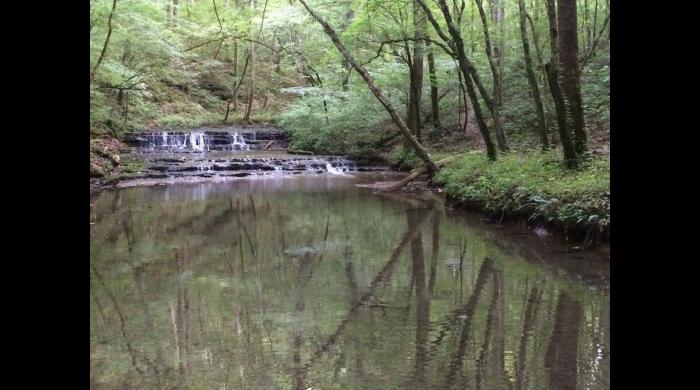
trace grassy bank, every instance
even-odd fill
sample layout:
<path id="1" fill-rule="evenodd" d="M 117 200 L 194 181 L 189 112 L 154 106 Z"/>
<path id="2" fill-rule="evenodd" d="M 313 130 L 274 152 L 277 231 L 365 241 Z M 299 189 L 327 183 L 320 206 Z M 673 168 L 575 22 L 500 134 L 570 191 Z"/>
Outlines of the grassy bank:
<path id="1" fill-rule="evenodd" d="M 443 168 L 435 178 L 436 182 L 443 185 L 448 198 L 462 206 L 485 212 L 498 219 L 525 219 L 531 224 L 543 224 L 563 232 L 570 239 L 587 243 L 609 240 L 610 211 L 609 156 L 595 157 L 579 170 L 569 171 L 563 168 L 558 152 L 502 155 L 497 162 L 489 162 L 481 152 L 471 152 L 464 155 L 457 161 Z"/>

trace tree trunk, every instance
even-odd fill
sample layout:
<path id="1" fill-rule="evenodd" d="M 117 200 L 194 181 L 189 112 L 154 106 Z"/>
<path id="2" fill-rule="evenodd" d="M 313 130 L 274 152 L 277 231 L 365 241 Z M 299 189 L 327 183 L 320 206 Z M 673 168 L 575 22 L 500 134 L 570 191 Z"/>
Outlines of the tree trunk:
<path id="1" fill-rule="evenodd" d="M 422 94 L 423 68 L 423 52 L 426 23 L 427 23 L 425 14 L 414 1 L 413 5 L 414 35 L 415 40 L 414 43 L 413 57 L 410 75 L 410 89 L 408 109 L 407 124 L 408 128 L 413 131 L 419 141 L 421 140 L 421 125 L 420 110 Z"/>
<path id="2" fill-rule="evenodd" d="M 549 24 L 550 42 L 551 59 L 551 63 L 558 67 L 559 61 L 559 47 L 557 25 L 556 7 L 555 0 L 546 0 L 546 4 L 548 20 Z"/>
<path id="3" fill-rule="evenodd" d="M 112 32 L 112 19 L 116 6 L 117 0 L 113 0 L 113 3 L 108 20 L 108 32 L 101 52 L 96 64 L 91 73 L 90 78 L 90 83 L 92 83 L 94 79 L 97 70 L 104 58 Z"/>
<path id="4" fill-rule="evenodd" d="M 238 40 L 234 38 L 233 45 L 233 76 L 234 78 L 238 76 Z M 229 0 L 226 0 L 225 4 L 225 8 L 227 11 L 230 7 L 230 3 Z M 236 0 L 236 4 L 237 6 L 237 2 Z"/>
<path id="5" fill-rule="evenodd" d="M 532 37 L 532 42 L 535 48 L 535 52 L 537 57 L 539 72 L 540 70 L 543 86 L 543 92 L 542 96 L 545 115 L 545 127 L 548 135 L 550 132 L 550 125 L 552 122 L 552 111 L 546 94 L 549 89 L 547 75 L 545 70 L 543 56 L 540 44 L 539 35 L 536 27 L 538 18 L 539 11 L 537 7 L 537 1 L 535 1 L 534 20 L 525 10 L 525 15 L 531 28 L 530 29 Z M 556 143 L 556 132 L 552 134 L 552 143 Z"/>
<path id="6" fill-rule="evenodd" d="M 233 100 L 234 104 L 234 112 L 238 111 L 237 110 L 237 97 L 238 91 L 242 83 L 246 73 L 247 67 L 249 60 L 249 56 L 247 56 L 245 61 L 243 70 L 240 79 L 237 83 L 232 96 L 229 100 L 227 104 L 227 108 L 225 116 L 223 122 L 226 123 L 229 115 L 231 100 Z"/>
<path id="7" fill-rule="evenodd" d="M 466 135 L 468 127 L 468 118 L 469 120 L 468 111 L 469 111 L 468 106 L 468 100 L 465 92 L 465 88 L 462 77 L 462 73 L 458 71 L 458 79 L 459 83 L 460 99 L 463 103 L 464 117 L 464 121 L 462 127 L 462 134 Z"/>
<path id="8" fill-rule="evenodd" d="M 460 69 L 464 77 L 467 91 L 473 107 L 476 120 L 487 150 L 487 155 L 490 160 L 495 161 L 497 157 L 495 148 L 491 139 L 490 132 L 482 113 L 480 104 L 473 85 L 476 84 L 487 106 L 493 108 L 493 103 L 491 99 L 480 80 L 475 68 L 467 58 L 464 49 L 464 44 L 459 31 L 455 26 L 450 15 L 450 12 L 445 0 L 438 0 L 438 3 L 447 23 L 449 33 L 452 38 L 452 45 L 455 51 Z M 415 0 L 420 4 L 434 28 L 445 42 L 450 42 L 450 38 L 443 33 L 439 25 L 432 15 L 424 0 Z"/>
<path id="9" fill-rule="evenodd" d="M 496 11 L 493 16 L 494 22 L 498 24 L 499 30 L 499 37 L 498 42 L 494 50 L 494 54 L 498 71 L 498 83 L 494 92 L 494 128 L 496 135 L 498 144 L 500 149 L 505 152 L 509 150 L 502 123 L 502 118 L 500 112 L 502 105 L 503 79 L 505 59 L 504 61 L 505 51 L 505 26 L 504 17 L 505 13 L 504 6 L 504 0 L 497 0 Z"/>
<path id="10" fill-rule="evenodd" d="M 526 22 L 524 0 L 519 0 L 520 31 L 522 40 L 525 64 L 528 79 L 533 96 L 538 119 L 538 130 L 542 149 L 545 150 L 549 148 L 549 145 L 547 137 L 547 129 L 545 115 L 541 97 L 534 70 L 530 53 Z"/>
<path id="11" fill-rule="evenodd" d="M 486 52 L 492 74 L 493 82 L 493 103 L 491 110 L 496 138 L 498 146 L 501 151 L 508 151 L 507 143 L 501 126 L 500 115 L 501 73 L 498 66 L 501 61 L 500 56 L 501 51 L 498 47 L 493 49 L 491 42 L 486 15 L 481 0 L 477 0 L 476 2 L 480 16 L 484 38 Z M 500 5 L 496 5 L 492 4 L 492 19 L 494 23 L 502 23 L 502 14 L 498 12 Z"/>
<path id="12" fill-rule="evenodd" d="M 248 49 L 249 54 L 250 58 L 250 82 L 248 90 L 248 104 L 245 109 L 245 113 L 243 116 L 243 122 L 250 123 L 250 113 L 253 107 L 253 99 L 255 91 L 255 42 L 250 41 L 250 49 Z M 255 9 L 255 0 L 250 0 L 250 9 L 252 13 Z M 253 34 L 251 31 L 251 35 Z"/>
<path id="13" fill-rule="evenodd" d="M 424 148 L 412 134 L 391 103 L 376 85 L 374 80 L 364 67 L 355 60 L 340 41 L 337 35 L 327 22 L 314 12 L 304 0 L 299 0 L 314 19 L 323 26 L 325 32 L 331 39 L 336 47 L 353 67 L 363 78 L 375 96 L 385 108 L 404 135 L 414 148 L 420 157 L 425 163 L 431 174 L 437 172 L 435 165 Z"/>
<path id="14" fill-rule="evenodd" d="M 250 123 L 251 121 L 250 117 L 251 113 L 254 95 L 255 81 L 255 66 L 256 62 L 255 57 L 255 42 L 251 41 L 250 48 L 251 77 L 250 82 L 249 94 L 248 99 L 248 103 L 245 114 L 243 120 L 245 122 Z M 264 5 L 261 22 L 260 28 L 258 34 L 258 40 L 260 39 L 261 33 L 263 27 L 264 21 L 268 0 L 266 0 Z M 255 0 L 251 0 L 251 12 L 254 12 L 255 4 Z"/>
<path id="15" fill-rule="evenodd" d="M 440 128 L 439 109 L 439 104 L 437 81 L 435 67 L 435 61 L 430 42 L 425 42 L 428 50 L 427 56 L 428 62 L 429 75 L 431 90 L 431 104 L 432 108 L 431 115 L 432 122 L 435 128 Z"/>
<path id="16" fill-rule="evenodd" d="M 236 39 L 233 44 L 233 77 L 237 77 L 238 75 L 238 43 Z"/>
<path id="17" fill-rule="evenodd" d="M 562 78 L 561 85 L 568 104 L 568 110 L 571 116 L 573 125 L 574 142 L 578 156 L 587 153 L 587 140 L 580 88 L 578 49 L 577 18 L 576 0 L 558 0 L 557 3 L 559 43 L 559 66 Z"/>
<path id="18" fill-rule="evenodd" d="M 551 58 L 549 63 L 545 64 L 545 72 L 547 76 L 548 82 L 554 105 L 560 140 L 564 154 L 564 159 L 566 166 L 570 169 L 577 167 L 577 159 L 575 147 L 570 137 L 566 117 L 566 112 L 564 99 L 559 86 L 559 73 L 558 69 L 559 57 L 559 47 L 556 10 L 555 5 L 555 0 L 546 0 L 547 13 L 549 25 Z"/>
<path id="19" fill-rule="evenodd" d="M 233 47 L 233 78 L 238 77 L 238 40 L 234 38 Z M 237 91 L 232 98 L 234 105 L 234 111 L 235 113 L 238 109 Z M 230 2 L 231 1 L 227 0 L 225 4 L 225 9 L 228 10 L 230 6 Z M 236 92 L 240 86 L 240 82 L 242 82 L 243 78 L 241 80 L 236 87 Z M 228 112 L 230 103 L 230 99 L 227 108 L 227 112 L 226 119 L 228 116 Z M 246 56 L 246 65 L 247 67 L 248 56 Z M 234 5 L 238 5 L 238 0 L 236 0 Z M 226 120 L 224 118 L 224 123 Z"/>
<path id="20" fill-rule="evenodd" d="M 505 17 L 504 0 L 497 0 L 497 10 L 495 16 L 495 21 L 497 21 L 499 28 L 499 38 L 494 53 L 496 59 L 499 77 L 498 89 L 494 93 L 496 102 L 495 103 L 495 129 L 498 141 L 500 138 L 499 145 L 504 152 L 509 150 L 502 123 L 502 118 L 500 112 L 503 100 L 503 79 L 505 63 Z"/>
<path id="21" fill-rule="evenodd" d="M 575 148 L 568 131 L 564 101 L 563 96 L 559 88 L 558 77 L 558 70 L 550 63 L 545 64 L 545 68 L 549 79 L 549 85 L 552 96 L 554 102 L 560 138 L 564 154 L 564 158 L 566 165 L 569 169 L 575 168 L 577 164 L 577 158 Z"/>

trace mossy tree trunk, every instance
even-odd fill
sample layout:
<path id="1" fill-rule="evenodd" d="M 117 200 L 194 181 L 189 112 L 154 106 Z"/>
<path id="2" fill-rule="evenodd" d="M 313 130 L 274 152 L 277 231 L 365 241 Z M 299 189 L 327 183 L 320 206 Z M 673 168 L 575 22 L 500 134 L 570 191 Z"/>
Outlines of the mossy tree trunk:
<path id="1" fill-rule="evenodd" d="M 578 48 L 577 17 L 576 0 L 557 0 L 557 13 L 559 40 L 559 67 L 561 71 L 561 86 L 566 99 L 573 126 L 574 143 L 579 156 L 587 153 L 587 140 L 580 87 Z"/>
<path id="2" fill-rule="evenodd" d="M 569 133 L 566 118 L 565 109 L 563 96 L 559 87 L 558 78 L 558 71 L 551 63 L 547 63 L 545 67 L 549 80 L 549 84 L 555 107 L 561 145 L 563 150 L 565 163 L 568 168 L 573 170 L 577 165 L 577 157 L 574 145 Z"/>

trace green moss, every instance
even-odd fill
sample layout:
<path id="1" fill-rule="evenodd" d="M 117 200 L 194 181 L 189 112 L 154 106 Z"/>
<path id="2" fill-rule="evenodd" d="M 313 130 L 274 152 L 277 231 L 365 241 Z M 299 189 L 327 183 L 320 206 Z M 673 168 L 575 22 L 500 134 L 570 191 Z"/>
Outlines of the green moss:
<path id="1" fill-rule="evenodd" d="M 546 223 L 561 228 L 576 239 L 592 240 L 609 237 L 610 210 L 609 157 L 599 157 L 588 161 L 581 169 L 573 171 L 566 170 L 561 163 L 561 158 L 556 152 L 502 155 L 497 162 L 489 162 L 482 152 L 470 152 L 440 171 L 434 180 L 443 185 L 449 198 L 498 216 L 526 218 L 531 223 Z"/>

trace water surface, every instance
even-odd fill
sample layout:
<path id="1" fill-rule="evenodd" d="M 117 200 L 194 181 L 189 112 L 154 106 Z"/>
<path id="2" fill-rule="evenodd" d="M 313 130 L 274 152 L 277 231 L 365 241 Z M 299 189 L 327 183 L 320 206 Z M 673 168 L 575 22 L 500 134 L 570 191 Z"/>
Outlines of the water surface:
<path id="1" fill-rule="evenodd" d="M 607 260 L 591 254 L 569 254 L 553 239 L 517 234 L 517 228 L 494 227 L 475 216 L 446 211 L 439 201 L 375 195 L 353 184 L 371 177 L 360 175 L 275 178 L 115 189 L 91 197 L 91 343 L 91 385 L 95 388 L 312 389 L 608 389 L 609 370 L 609 289 Z"/>

